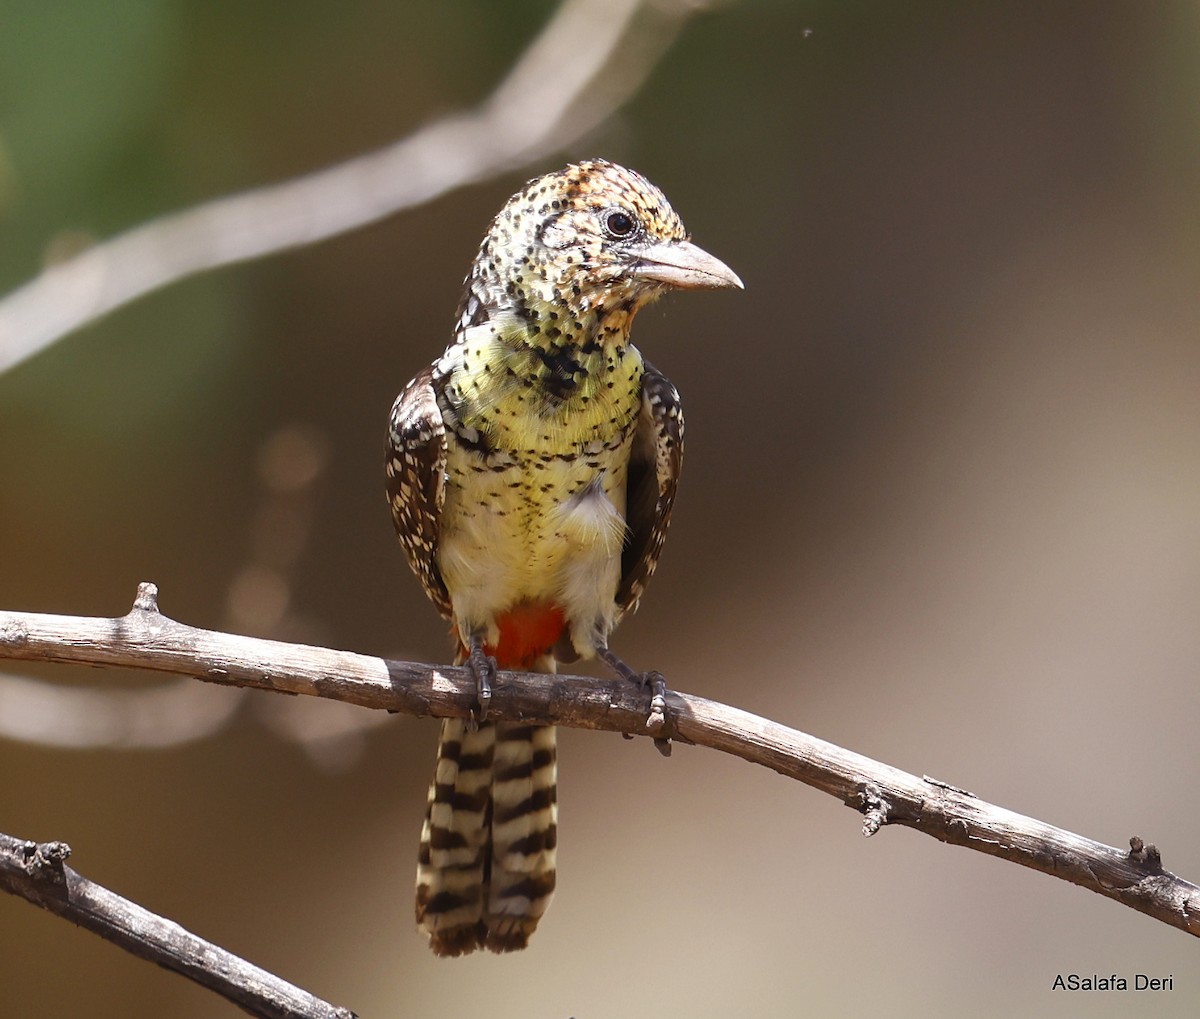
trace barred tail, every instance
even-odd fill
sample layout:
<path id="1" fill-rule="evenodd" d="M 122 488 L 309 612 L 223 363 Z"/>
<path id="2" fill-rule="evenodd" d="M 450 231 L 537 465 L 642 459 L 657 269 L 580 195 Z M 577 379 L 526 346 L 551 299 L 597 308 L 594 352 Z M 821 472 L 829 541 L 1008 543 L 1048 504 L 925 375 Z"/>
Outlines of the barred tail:
<path id="1" fill-rule="evenodd" d="M 472 733 L 463 720 L 445 719 L 419 852 L 416 910 L 417 922 L 429 937 L 432 950 L 438 955 L 457 956 L 484 947 L 499 953 L 524 948 L 548 905 L 555 886 L 555 851 L 557 835 L 556 771 L 556 732 L 554 727 L 484 722 Z"/>
<path id="2" fill-rule="evenodd" d="M 498 953 L 524 948 L 552 897 L 556 881 L 557 810 L 556 761 L 556 728 L 502 722 L 497 727 L 492 779 L 491 870 L 484 919 L 487 948 Z"/>
<path id="3" fill-rule="evenodd" d="M 419 927 L 430 937 L 431 948 L 438 955 L 456 956 L 475 950 L 486 937 L 483 915 L 490 856 L 491 777 L 496 733 L 494 724 L 484 723 L 474 732 L 469 732 L 465 720 L 447 719 L 443 722 L 434 777 L 429 790 L 426 815 L 419 846 L 416 897 L 416 916 Z"/>

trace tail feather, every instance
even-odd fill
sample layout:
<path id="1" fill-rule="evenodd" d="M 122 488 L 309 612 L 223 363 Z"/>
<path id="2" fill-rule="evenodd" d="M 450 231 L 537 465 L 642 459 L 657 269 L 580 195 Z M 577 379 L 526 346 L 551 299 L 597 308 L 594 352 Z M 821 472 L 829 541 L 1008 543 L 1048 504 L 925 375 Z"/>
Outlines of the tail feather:
<path id="1" fill-rule="evenodd" d="M 486 948 L 500 952 L 523 948 L 548 905 L 556 883 L 555 861 L 557 837 L 556 730 L 552 727 L 502 723 L 498 729 L 492 777 L 493 808 L 490 887 L 483 921 L 487 929 Z"/>
<path id="2" fill-rule="evenodd" d="M 416 914 L 418 925 L 430 936 L 432 949 L 439 955 L 461 955 L 476 948 L 487 933 L 483 923 L 484 893 L 490 859 L 491 774 L 496 732 L 495 726 L 487 722 L 471 733 L 463 720 L 449 718 L 443 722 L 434 779 L 430 786 L 418 860 Z"/>
<path id="3" fill-rule="evenodd" d="M 482 947 L 498 952 L 523 949 L 549 903 L 556 882 L 555 855 L 557 838 L 556 729 L 547 726 L 485 722 L 472 732 L 464 720 L 444 720 L 434 780 L 430 789 L 418 860 L 416 917 L 437 955 L 458 956 Z M 552 662 L 538 664 L 552 670 Z"/>

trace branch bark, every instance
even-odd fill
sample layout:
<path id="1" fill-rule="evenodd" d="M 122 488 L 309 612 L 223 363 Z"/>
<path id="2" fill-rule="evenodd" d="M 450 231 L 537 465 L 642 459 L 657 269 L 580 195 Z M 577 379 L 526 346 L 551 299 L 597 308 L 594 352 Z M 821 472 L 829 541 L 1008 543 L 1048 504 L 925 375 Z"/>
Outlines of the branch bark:
<path id="1" fill-rule="evenodd" d="M 292 985 L 80 875 L 65 863 L 72 850 L 63 842 L 36 843 L 0 834 L 0 888 L 103 936 L 133 954 L 181 974 L 228 999 L 252 1015 L 272 1019 L 355 1019 L 352 1011 L 332 1005 Z"/>
<path id="2" fill-rule="evenodd" d="M 666 727 L 647 733 L 647 697 L 626 683 L 579 676 L 500 672 L 494 682 L 489 712 L 496 718 L 665 737 L 729 753 L 826 792 L 864 815 L 863 832 L 869 837 L 888 824 L 905 825 L 942 841 L 1005 859 L 1092 890 L 1193 935 L 1200 936 L 1200 888 L 1164 870 L 1158 849 L 1134 835 L 1126 852 L 986 802 L 945 782 L 916 776 L 731 706 L 677 692 L 668 693 Z M 469 669 L 393 661 L 354 653 L 234 635 L 190 627 L 160 614 L 154 584 L 142 584 L 130 613 L 113 619 L 0 611 L 0 658 L 122 667 L 187 675 L 222 684 L 315 696 L 416 716 L 467 717 L 475 702 L 475 687 Z"/>

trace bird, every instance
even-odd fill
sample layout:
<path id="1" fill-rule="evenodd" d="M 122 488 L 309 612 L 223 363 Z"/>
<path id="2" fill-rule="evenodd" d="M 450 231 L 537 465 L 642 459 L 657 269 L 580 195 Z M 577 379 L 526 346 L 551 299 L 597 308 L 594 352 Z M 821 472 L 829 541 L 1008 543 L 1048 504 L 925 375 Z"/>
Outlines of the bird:
<path id="1" fill-rule="evenodd" d="M 482 948 L 501 953 L 524 948 L 552 897 L 556 881 L 557 811 L 555 728 L 486 718 L 495 669 L 555 672 L 557 664 L 598 657 L 623 678 L 664 689 L 661 673 L 638 674 L 608 648 L 610 632 L 635 609 L 659 559 L 671 515 L 683 454 L 684 420 L 677 390 L 629 341 L 636 312 L 669 290 L 743 288 L 732 269 L 693 243 L 663 193 L 638 172 L 595 158 L 535 178 L 508 200 L 489 227 L 467 276 L 448 347 L 402 389 L 391 410 L 386 448 L 387 494 L 399 541 L 426 594 L 450 625 L 459 663 L 468 664 L 477 686 L 478 708 L 470 719 L 444 719 L 418 854 L 416 918 L 435 955 L 457 956 Z"/>

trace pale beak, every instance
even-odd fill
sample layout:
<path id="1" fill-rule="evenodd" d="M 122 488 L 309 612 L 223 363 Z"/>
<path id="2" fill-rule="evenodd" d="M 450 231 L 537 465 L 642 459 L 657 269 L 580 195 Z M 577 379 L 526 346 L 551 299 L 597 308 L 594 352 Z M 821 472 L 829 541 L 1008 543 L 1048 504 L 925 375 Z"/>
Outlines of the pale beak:
<path id="1" fill-rule="evenodd" d="M 684 289 L 744 288 L 742 281 L 728 266 L 689 241 L 664 241 L 653 243 L 636 251 L 636 261 L 631 271 L 636 278 Z"/>

